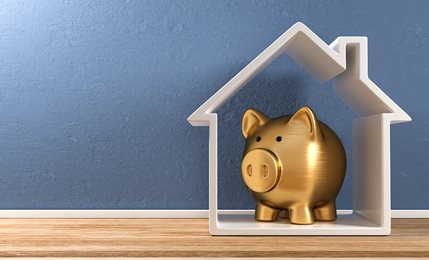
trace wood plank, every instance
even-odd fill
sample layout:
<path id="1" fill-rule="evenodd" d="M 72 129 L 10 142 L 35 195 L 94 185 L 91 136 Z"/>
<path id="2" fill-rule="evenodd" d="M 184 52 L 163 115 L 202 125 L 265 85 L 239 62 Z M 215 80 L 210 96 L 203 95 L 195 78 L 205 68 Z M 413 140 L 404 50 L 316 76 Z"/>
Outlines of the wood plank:
<path id="1" fill-rule="evenodd" d="M 300 236 L 284 237 L 214 237 L 209 235 L 207 219 L 0 219 L 0 257 L 126 257 L 231 257 L 356 257 L 429 257 L 429 219 L 393 219 L 392 235 L 388 236 L 368 237 L 304 237 Z"/>

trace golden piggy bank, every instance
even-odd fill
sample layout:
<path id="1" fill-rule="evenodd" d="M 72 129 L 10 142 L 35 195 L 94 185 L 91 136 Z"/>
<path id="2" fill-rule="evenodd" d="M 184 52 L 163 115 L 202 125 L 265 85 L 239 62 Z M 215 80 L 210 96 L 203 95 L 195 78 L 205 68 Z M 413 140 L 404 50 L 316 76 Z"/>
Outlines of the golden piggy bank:
<path id="1" fill-rule="evenodd" d="M 280 212 L 284 211 L 284 217 L 289 217 L 290 222 L 294 224 L 313 224 L 315 220 L 326 221 L 336 220 L 336 211 L 335 200 L 343 182 L 346 166 L 346 156 L 342 143 L 334 132 L 322 122 L 318 121 L 312 110 L 308 107 L 303 107 L 291 116 L 284 116 L 272 119 L 253 109 L 248 109 L 243 116 L 242 125 L 242 132 L 246 142 L 241 168 L 243 180 L 256 201 L 255 219 L 259 221 L 276 221 Z"/>

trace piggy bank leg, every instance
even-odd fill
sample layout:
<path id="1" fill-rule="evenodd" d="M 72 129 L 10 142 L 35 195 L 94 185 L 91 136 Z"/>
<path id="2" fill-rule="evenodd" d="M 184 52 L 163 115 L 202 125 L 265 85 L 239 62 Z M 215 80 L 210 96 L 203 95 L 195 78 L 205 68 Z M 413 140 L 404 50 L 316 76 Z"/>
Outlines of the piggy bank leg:
<path id="1" fill-rule="evenodd" d="M 335 201 L 331 201 L 321 206 L 316 208 L 313 210 L 315 217 L 316 220 L 325 221 L 331 221 L 336 220 L 337 216 L 336 212 L 336 208 Z"/>
<path id="2" fill-rule="evenodd" d="M 257 202 L 256 205 L 255 215 L 255 219 L 259 221 L 276 221 L 278 217 L 279 213 L 279 210 L 268 206 L 260 202 Z"/>
<path id="3" fill-rule="evenodd" d="M 289 207 L 289 218 L 291 223 L 296 224 L 313 224 L 315 221 L 314 217 L 313 212 L 309 205 L 296 205 Z"/>

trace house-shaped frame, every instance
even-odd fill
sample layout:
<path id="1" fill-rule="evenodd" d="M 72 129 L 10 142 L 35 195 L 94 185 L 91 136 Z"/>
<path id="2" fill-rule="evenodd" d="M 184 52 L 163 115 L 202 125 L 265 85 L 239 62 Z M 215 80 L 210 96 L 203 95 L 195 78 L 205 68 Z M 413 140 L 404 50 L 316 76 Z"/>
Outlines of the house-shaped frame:
<path id="1" fill-rule="evenodd" d="M 367 37 L 338 37 L 335 41 L 328 45 L 302 23 L 296 23 L 275 41 L 195 111 L 187 120 L 194 126 L 209 126 L 209 232 L 213 235 L 385 235 L 390 234 L 391 223 L 390 180 L 390 124 L 411 121 L 410 117 L 368 78 L 367 49 Z M 254 220 L 253 215 L 242 211 L 224 213 L 218 210 L 218 151 L 218 123 L 216 111 L 267 66 L 282 54 L 287 54 L 322 83 L 334 79 L 334 93 L 357 114 L 358 118 L 353 121 L 353 157 L 351 162 L 353 179 L 353 211 L 346 214 L 339 210 L 338 219 L 333 222 L 318 222 L 312 225 L 297 225 L 275 222 L 258 222 Z"/>

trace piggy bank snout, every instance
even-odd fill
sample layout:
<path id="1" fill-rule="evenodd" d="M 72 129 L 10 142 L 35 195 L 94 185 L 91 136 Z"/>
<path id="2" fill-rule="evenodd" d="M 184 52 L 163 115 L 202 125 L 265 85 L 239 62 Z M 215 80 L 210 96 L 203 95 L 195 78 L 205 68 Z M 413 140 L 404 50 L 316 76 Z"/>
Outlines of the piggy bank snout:
<path id="1" fill-rule="evenodd" d="M 248 188 L 255 192 L 266 192 L 272 190 L 277 184 L 279 180 L 281 167 L 280 162 L 275 154 L 267 150 L 263 149 L 255 149 L 250 151 L 245 155 L 243 159 L 241 168 L 243 180 Z"/>

